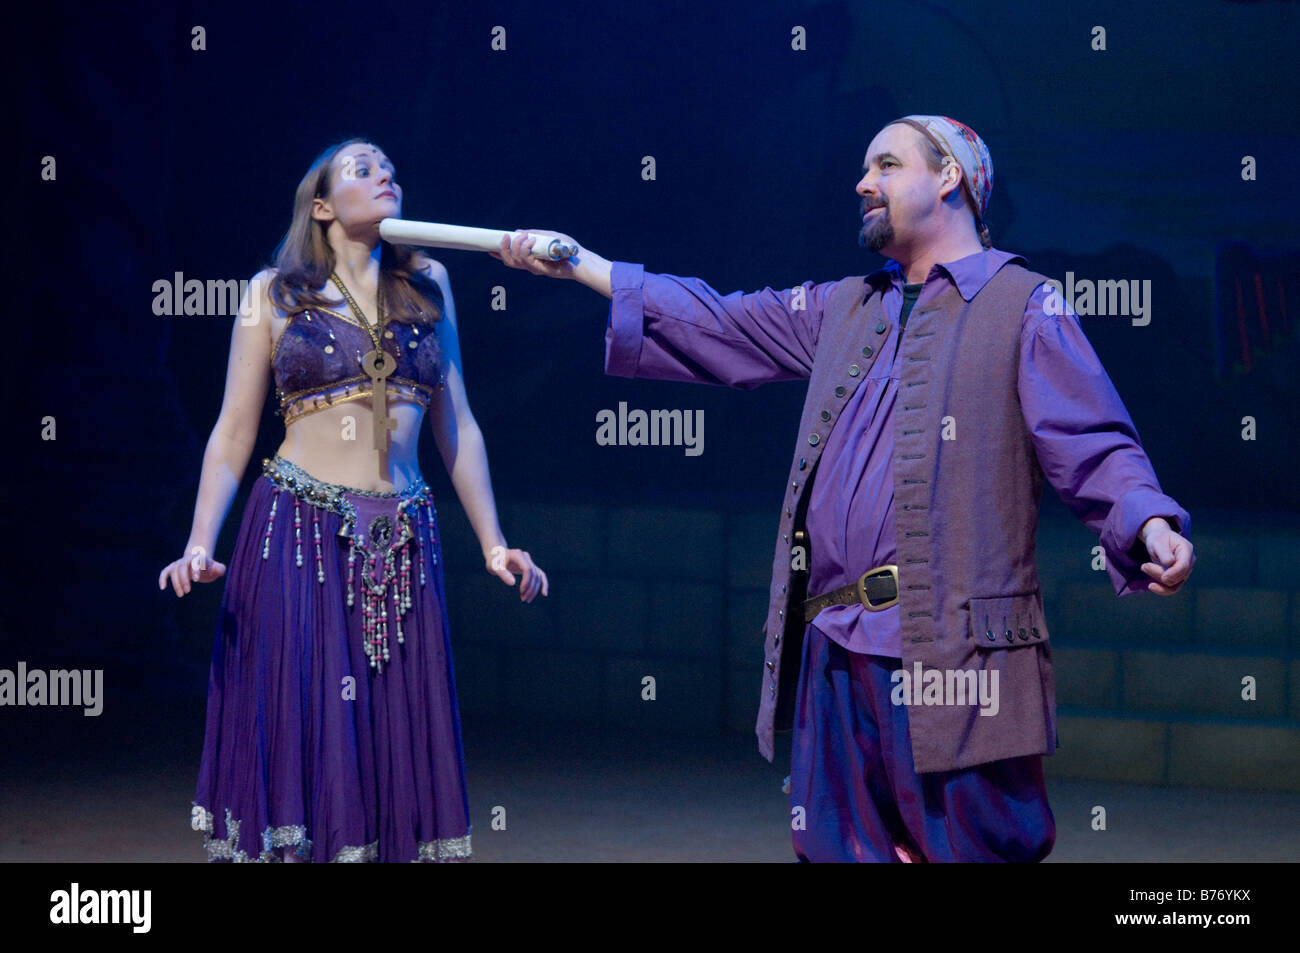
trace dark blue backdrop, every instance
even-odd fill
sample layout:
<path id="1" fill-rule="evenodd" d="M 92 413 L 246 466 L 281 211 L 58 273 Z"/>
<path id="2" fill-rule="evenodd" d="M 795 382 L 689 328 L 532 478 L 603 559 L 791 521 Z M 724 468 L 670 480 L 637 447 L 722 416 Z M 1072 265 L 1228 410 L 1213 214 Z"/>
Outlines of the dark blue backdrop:
<path id="1" fill-rule="evenodd" d="M 6 377 L 13 458 L 5 494 L 7 640 L 17 652 L 92 653 L 109 640 L 138 658 L 174 641 L 181 624 L 211 629 L 216 588 L 184 607 L 161 606 L 152 580 L 187 539 L 204 444 L 221 403 L 231 318 L 154 316 L 152 283 L 161 277 L 248 278 L 266 262 L 288 222 L 294 186 L 321 147 L 350 135 L 372 136 L 397 164 L 406 217 L 484 226 L 560 228 L 609 258 L 643 262 L 650 270 L 702 276 L 724 292 L 863 274 L 880 261 L 858 248 L 855 185 L 866 144 L 884 122 L 910 112 L 941 112 L 966 121 L 988 141 L 997 170 L 989 218 L 996 246 L 1020 251 L 1048 275 L 1152 280 L 1153 320 L 1144 328 L 1120 318 L 1084 318 L 1084 326 L 1127 404 L 1166 490 L 1185 504 L 1295 513 L 1297 275 L 1294 206 L 1297 72 L 1294 4 L 1213 2 L 786 4 L 758 0 L 742 4 L 312 4 L 180 3 L 164 9 L 120 3 L 92 12 L 64 2 L 25 7 L 9 33 L 19 121 L 4 155 L 15 209 L 5 236 L 13 359 Z M 471 404 L 486 436 L 497 500 L 772 506 L 774 518 L 804 387 L 796 382 L 742 392 L 604 377 L 605 301 L 582 287 L 511 272 L 487 256 L 447 251 Z M 706 452 L 596 445 L 595 414 L 622 401 L 639 408 L 703 408 Z M 244 489 L 283 434 L 269 404 Z M 446 499 L 452 491 L 432 441 L 423 442 L 424 472 Z M 243 503 L 240 494 L 221 537 L 227 554 Z M 206 635 L 183 643 L 194 662 L 207 655 Z M 493 286 L 506 287 L 508 310 L 489 309 Z M 1258 440 L 1241 440 L 1241 417 L 1258 420 Z M 793 26 L 806 27 L 807 50 L 791 49 Z M 41 180 L 42 157 L 57 159 L 57 179 Z M 506 27 L 507 50 L 490 49 L 495 25 Z M 57 421 L 57 441 L 40 439 L 45 416 Z M 655 156 L 657 179 L 641 179 L 644 155 Z M 1245 155 L 1256 157 L 1257 179 L 1241 178 Z M 1092 49 L 1093 27 L 1106 28 L 1106 50 Z M 206 50 L 191 49 L 194 26 L 205 28 Z"/>

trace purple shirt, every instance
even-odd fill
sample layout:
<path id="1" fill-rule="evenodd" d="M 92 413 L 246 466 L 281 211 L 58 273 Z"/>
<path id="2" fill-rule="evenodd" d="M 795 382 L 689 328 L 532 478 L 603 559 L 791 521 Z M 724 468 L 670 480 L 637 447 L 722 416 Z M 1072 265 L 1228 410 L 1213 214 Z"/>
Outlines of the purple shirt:
<path id="1" fill-rule="evenodd" d="M 1044 284 L 1029 299 L 1021 324 L 1019 394 L 1025 422 L 1046 477 L 1075 515 L 1101 537 L 1108 572 L 1119 596 L 1147 589 L 1151 579 L 1139 570 L 1147 555 L 1136 534 L 1149 517 L 1164 516 L 1181 533 L 1191 520 L 1185 510 L 1162 492 L 1129 416 L 1072 311 L 1058 300 L 1050 315 L 1044 305 L 1052 289 Z M 645 273 L 642 265 L 614 262 L 611 277 L 613 296 L 606 336 L 606 373 L 619 376 L 720 384 L 748 390 L 768 381 L 809 379 L 826 301 L 835 282 L 723 296 L 698 279 Z M 810 554 L 808 593 L 812 597 L 855 581 L 869 568 L 897 561 L 892 464 L 894 408 L 901 375 L 897 336 L 888 355 L 880 355 L 849 399 L 823 451 L 806 512 Z M 854 652 L 901 658 L 899 605 L 875 612 L 857 604 L 827 607 L 811 623 L 828 638 Z M 954 283 L 964 299 L 970 301 L 1003 264 L 1023 257 L 991 249 L 931 268 L 913 310 L 921 310 Z M 882 304 L 893 321 L 901 314 L 904 276 L 892 260 L 882 270 L 891 279 Z"/>

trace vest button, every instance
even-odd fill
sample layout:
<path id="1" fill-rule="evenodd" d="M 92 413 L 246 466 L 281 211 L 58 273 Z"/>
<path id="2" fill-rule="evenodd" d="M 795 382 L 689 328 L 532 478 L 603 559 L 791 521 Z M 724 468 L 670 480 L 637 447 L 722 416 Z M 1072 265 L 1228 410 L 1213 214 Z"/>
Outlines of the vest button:
<path id="1" fill-rule="evenodd" d="M 874 349 L 870 345 L 863 347 L 862 352 L 864 356 L 869 357 L 874 353 Z"/>
<path id="2" fill-rule="evenodd" d="M 798 482 L 794 482 L 792 485 L 794 494 L 798 492 L 799 485 Z"/>
<path id="3" fill-rule="evenodd" d="M 823 410 L 820 415 L 823 421 L 830 421 L 831 415 L 827 410 Z"/>
<path id="4" fill-rule="evenodd" d="M 802 471 L 806 466 L 806 458 L 800 458 L 798 468 Z"/>
<path id="5" fill-rule="evenodd" d="M 858 376 L 860 369 L 857 364 L 853 364 L 849 366 L 848 372 L 849 376 L 854 377 Z"/>
<path id="6" fill-rule="evenodd" d="M 841 385 L 835 388 L 835 395 L 838 397 L 842 397 L 846 394 L 846 388 Z"/>
<path id="7" fill-rule="evenodd" d="M 886 324 L 883 321 L 878 323 L 875 329 L 878 334 L 884 334 L 887 328 Z"/>
<path id="8" fill-rule="evenodd" d="M 1033 636 L 1037 637 L 1038 635 L 1039 637 L 1039 629 L 1036 627 L 1032 627 L 1031 631 L 1032 631 Z"/>
<path id="9" fill-rule="evenodd" d="M 991 641 L 995 641 L 996 637 L 991 629 L 986 631 L 986 637 Z"/>
<path id="10" fill-rule="evenodd" d="M 1022 641 L 1027 641 L 1029 637 L 1025 628 L 1024 627 L 1020 627 L 1018 632 L 1019 636 Z"/>
<path id="11" fill-rule="evenodd" d="M 1007 641 L 1012 643 L 1013 639 L 1013 634 L 1011 630 L 1007 629 L 1004 634 Z"/>
<path id="12" fill-rule="evenodd" d="M 786 509 L 785 514 L 786 517 L 789 518 L 792 516 L 792 512 L 790 509 Z"/>
<path id="13" fill-rule="evenodd" d="M 809 436 L 808 441 L 810 445 L 815 446 L 819 443 L 820 437 L 818 433 L 814 433 Z"/>

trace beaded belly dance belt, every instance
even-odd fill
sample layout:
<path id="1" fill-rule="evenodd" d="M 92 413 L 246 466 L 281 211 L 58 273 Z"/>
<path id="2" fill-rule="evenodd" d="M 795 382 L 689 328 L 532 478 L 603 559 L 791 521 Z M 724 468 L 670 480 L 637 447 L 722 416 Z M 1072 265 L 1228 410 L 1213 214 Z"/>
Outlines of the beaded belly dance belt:
<path id="1" fill-rule="evenodd" d="M 423 548 L 416 541 L 419 527 L 426 519 L 432 540 L 436 519 L 432 492 L 422 478 L 398 493 L 358 489 L 322 481 L 279 455 L 263 460 L 263 473 L 276 487 L 265 532 L 262 559 L 267 560 L 280 490 L 286 490 L 294 496 L 294 529 L 296 566 L 302 567 L 302 502 L 312 506 L 312 528 L 318 584 L 325 580 L 318 515 L 321 509 L 336 513 L 344 520 L 337 536 L 349 538 L 348 571 L 346 604 L 351 609 L 355 603 L 354 582 L 357 554 L 361 554 L 361 580 L 363 616 L 363 643 L 371 668 L 382 674 L 383 666 L 390 658 L 388 641 L 389 623 L 388 598 L 391 592 L 397 643 L 404 644 L 401 618 L 411 606 L 411 543 L 416 542 L 420 586 L 426 583 Z M 394 517 L 381 511 L 362 528 L 357 508 L 350 496 L 398 501 Z M 430 548 L 431 562 L 437 563 L 436 547 Z M 417 522 L 414 530 L 411 524 L 412 514 Z"/>

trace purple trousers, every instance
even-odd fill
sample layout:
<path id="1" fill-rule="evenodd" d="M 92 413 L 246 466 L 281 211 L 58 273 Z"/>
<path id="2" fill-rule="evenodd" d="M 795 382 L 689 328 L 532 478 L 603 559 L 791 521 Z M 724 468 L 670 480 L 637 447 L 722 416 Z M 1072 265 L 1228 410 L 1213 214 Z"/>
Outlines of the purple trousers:
<path id="1" fill-rule="evenodd" d="M 917 775 L 913 764 L 906 706 L 891 703 L 891 673 L 902 667 L 900 659 L 853 653 L 826 638 L 810 625 L 805 633 L 795 715 L 790 790 L 794 849 L 800 860 L 816 862 L 870 862 L 1041 861 L 1051 851 L 1055 838 L 1054 819 L 1048 803 L 1040 755 L 1006 759 L 961 770 Z"/>
<path id="2" fill-rule="evenodd" d="M 460 861 L 470 856 L 470 832 L 461 735 L 449 639 L 440 543 L 431 493 L 422 482 L 400 494 L 380 494 L 327 484 L 278 457 L 267 462 L 249 497 L 228 569 L 211 663 L 204 742 L 191 818 L 211 861 Z"/>

